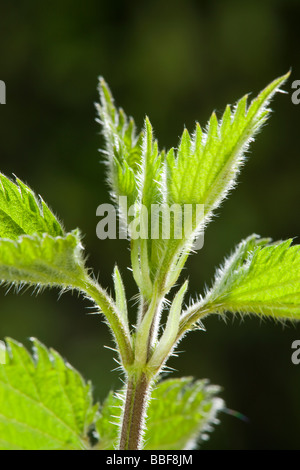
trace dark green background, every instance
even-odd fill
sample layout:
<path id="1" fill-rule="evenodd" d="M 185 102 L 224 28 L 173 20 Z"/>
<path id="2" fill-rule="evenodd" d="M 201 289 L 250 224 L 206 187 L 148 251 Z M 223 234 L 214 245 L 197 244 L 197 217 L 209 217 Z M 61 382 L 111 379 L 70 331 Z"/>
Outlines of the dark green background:
<path id="1" fill-rule="evenodd" d="M 15 173 L 42 196 L 64 222 L 68 231 L 80 226 L 89 258 L 88 262 L 95 270 L 102 285 L 112 289 L 111 273 L 117 261 L 127 285 L 129 299 L 136 293 L 129 269 L 129 253 L 127 243 L 113 240 L 101 241 L 96 238 L 96 207 L 109 200 L 108 188 L 104 180 L 104 165 L 99 163 L 102 142 L 95 119 L 94 103 L 97 99 L 97 79 L 100 74 L 108 81 L 118 103 L 142 126 L 145 113 L 150 117 L 161 147 L 176 146 L 184 125 L 192 130 L 195 119 L 204 125 L 214 109 L 219 116 L 227 103 L 233 103 L 245 93 L 251 92 L 253 96 L 274 78 L 292 69 L 291 77 L 285 87 L 288 94 L 278 94 L 273 104 L 274 112 L 268 124 L 250 149 L 248 161 L 239 178 L 239 184 L 206 231 L 204 249 L 189 259 L 186 274 L 190 279 L 190 295 L 203 292 L 204 284 L 210 284 L 215 268 L 241 239 L 254 232 L 277 239 L 298 236 L 300 231 L 298 202 L 300 193 L 299 135 L 300 107 L 291 103 L 291 83 L 300 78 L 298 35 L 299 31 L 299 0 L 203 1 L 189 0 L 122 2 L 102 0 L 40 2 L 30 1 L 2 1 L 0 8 L 0 77 L 7 85 L 7 104 L 0 107 L 0 168 L 8 177 Z M 291 341 L 300 338 L 300 326 L 247 317 L 242 320 L 228 316 L 227 322 L 211 317 L 204 323 L 208 331 L 191 333 L 181 344 L 179 357 L 171 360 L 170 365 L 176 369 L 172 376 L 193 375 L 197 378 L 206 377 L 223 387 L 222 395 L 228 407 L 246 415 L 248 422 L 228 414 L 220 414 L 221 422 L 203 448 L 211 449 L 299 449 L 300 405 L 300 367 L 291 363 Z M 69 293 L 58 299 L 58 291 L 48 291 L 36 297 L 30 290 L 18 296 L 2 287 L 0 297 L 1 314 L 0 337 L 10 336 L 28 344 L 27 337 L 36 336 L 47 345 L 55 348 L 94 383 L 95 398 L 102 400 L 111 387 L 118 389 L 121 385 L 111 351 L 103 346 L 112 346 L 110 334 L 99 316 L 88 315 L 89 302 Z"/>

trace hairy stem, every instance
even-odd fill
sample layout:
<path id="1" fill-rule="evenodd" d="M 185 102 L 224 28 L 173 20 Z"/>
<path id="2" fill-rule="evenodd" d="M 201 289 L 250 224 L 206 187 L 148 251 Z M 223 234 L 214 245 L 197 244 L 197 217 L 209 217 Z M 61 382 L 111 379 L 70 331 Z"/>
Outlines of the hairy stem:
<path id="1" fill-rule="evenodd" d="M 201 319 L 210 314 L 217 312 L 220 306 L 212 304 L 199 303 L 199 305 L 194 306 L 190 307 L 187 311 L 183 312 L 180 322 L 177 336 L 176 343 L 183 337 L 186 332 L 192 330 L 197 324 Z"/>
<path id="2" fill-rule="evenodd" d="M 119 450 L 141 450 L 142 442 L 142 436 L 150 385 L 150 381 L 144 373 L 143 373 L 138 376 L 135 376 L 128 379 L 125 402 L 121 432 Z"/>
<path id="3" fill-rule="evenodd" d="M 130 334 L 128 324 L 124 322 L 118 313 L 116 306 L 113 301 L 103 289 L 96 283 L 89 279 L 81 289 L 92 298 L 104 314 L 115 337 L 115 338 L 123 365 L 126 370 L 133 362 L 133 353 Z"/>

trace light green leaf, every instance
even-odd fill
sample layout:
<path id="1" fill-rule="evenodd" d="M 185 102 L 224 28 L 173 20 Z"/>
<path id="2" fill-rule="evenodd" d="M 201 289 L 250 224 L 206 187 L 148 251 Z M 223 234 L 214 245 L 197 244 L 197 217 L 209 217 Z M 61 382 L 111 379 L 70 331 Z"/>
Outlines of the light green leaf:
<path id="1" fill-rule="evenodd" d="M 162 163 L 164 157 L 164 153 L 159 153 L 157 140 L 154 139 L 153 134 L 153 129 L 148 117 L 146 117 L 143 141 L 141 173 L 140 172 L 138 181 L 139 193 L 139 202 L 145 206 L 149 210 L 151 209 L 151 205 L 163 202 L 162 201 L 162 192 L 161 188 L 162 170 L 163 170 Z"/>
<path id="2" fill-rule="evenodd" d="M 289 73 L 275 80 L 270 84 L 247 106 L 247 94 L 238 102 L 232 111 L 228 105 L 219 123 L 214 112 L 208 123 L 206 132 L 203 132 L 197 123 L 194 135 L 190 136 L 187 130 L 184 131 L 177 152 L 171 150 L 166 157 L 166 175 L 168 203 L 191 204 L 204 204 L 206 218 L 218 206 L 233 186 L 237 175 L 244 160 L 244 154 L 254 136 L 266 121 L 270 111 L 268 105 L 272 97 L 287 78 Z"/>
<path id="3" fill-rule="evenodd" d="M 169 312 L 166 325 L 161 337 L 157 345 L 149 362 L 149 368 L 153 368 L 159 370 L 160 366 L 167 358 L 173 349 L 178 332 L 183 300 L 185 294 L 188 286 L 188 281 L 185 282 L 176 294 L 172 302 Z"/>
<path id="4" fill-rule="evenodd" d="M 108 177 L 112 190 L 112 195 L 119 204 L 122 223 L 128 224 L 129 234 L 134 240 L 132 250 L 132 264 L 135 280 L 148 299 L 152 293 L 152 283 L 150 277 L 151 272 L 150 259 L 152 255 L 151 230 L 151 204 L 162 203 L 161 181 L 163 170 L 162 160 L 165 152 L 159 153 L 157 141 L 153 137 L 153 131 L 149 119 L 146 118 L 143 132 L 137 134 L 134 120 L 127 117 L 123 110 L 115 108 L 114 99 L 105 81 L 101 77 L 99 86 L 100 102 L 97 106 L 98 115 L 105 141 L 105 149 L 104 154 L 106 158 L 108 171 Z M 126 208 L 120 200 L 120 196 L 127 196 Z M 144 208 L 148 211 L 145 216 Z M 156 251 L 153 256 L 157 257 Z"/>
<path id="5" fill-rule="evenodd" d="M 208 434 L 212 429 L 212 425 L 217 423 L 216 415 L 224 406 L 223 400 L 216 396 L 220 391 L 219 387 L 209 385 L 206 380 L 195 381 L 189 377 L 178 379 L 170 379 L 159 382 L 152 392 L 150 403 L 147 414 L 146 428 L 144 438 L 144 450 L 179 450 L 195 448 L 200 441 L 208 439 Z M 111 393 L 101 409 L 101 415 L 96 425 L 99 437 L 97 448 L 109 450 L 117 448 L 118 442 L 118 429 L 121 411 L 121 398 Z"/>
<path id="6" fill-rule="evenodd" d="M 161 205 L 163 198 L 161 188 L 162 173 L 163 169 L 162 162 L 165 153 L 159 153 L 157 141 L 153 138 L 153 130 L 150 121 L 146 117 L 145 124 L 142 152 L 142 160 L 141 169 L 137 176 L 138 197 L 135 206 L 134 222 L 131 225 L 130 235 L 132 239 L 132 253 L 131 253 L 133 272 L 135 279 L 145 298 L 150 299 L 152 295 L 153 265 L 151 259 L 154 248 L 155 241 L 152 240 L 152 235 L 151 231 L 154 220 L 152 220 L 152 207 Z M 132 228 L 136 229 L 134 234 Z"/>
<path id="7" fill-rule="evenodd" d="M 73 288 L 81 290 L 93 300 L 105 315 L 114 331 L 122 354 L 126 350 L 127 356 L 131 353 L 131 349 L 128 330 L 127 326 L 116 310 L 114 303 L 110 297 L 101 286 L 90 277 L 84 265 L 83 253 L 79 230 L 74 230 L 69 233 L 65 233 L 61 226 L 43 201 L 39 202 L 34 193 L 18 179 L 16 184 L 4 176 L 0 174 L 0 235 L 0 283 L 12 283 L 21 287 L 25 284 L 35 285 L 39 288 L 45 286 L 57 286 L 61 288 Z"/>
<path id="8" fill-rule="evenodd" d="M 100 103 L 96 105 L 99 117 L 98 121 L 102 126 L 102 130 L 105 140 L 105 151 L 103 152 L 106 158 L 108 170 L 108 177 L 113 193 L 113 197 L 124 196 L 128 196 L 128 206 L 133 205 L 138 193 L 136 178 L 136 174 L 139 170 L 141 162 L 142 144 L 142 133 L 137 134 L 134 120 L 127 117 L 123 110 L 115 107 L 113 96 L 103 78 L 100 78 L 99 87 L 100 99 Z"/>
<path id="9" fill-rule="evenodd" d="M 121 424 L 122 403 L 122 399 L 121 395 L 110 392 L 105 400 L 99 410 L 99 416 L 96 422 L 96 429 L 98 441 L 95 448 L 98 450 L 113 450 L 118 448 L 119 442 L 119 431 Z"/>
<path id="10" fill-rule="evenodd" d="M 82 256 L 82 248 L 78 229 L 66 234 L 62 227 L 43 200 L 37 197 L 33 191 L 17 178 L 15 183 L 0 173 L 0 281 L 19 283 L 24 283 L 44 285 L 76 286 L 85 277 Z"/>
<path id="11" fill-rule="evenodd" d="M 63 360 L 61 356 L 52 349 L 48 350 L 37 340 L 33 338 L 34 353 L 32 357 L 23 345 L 11 339 L 7 339 L 7 361 L 5 365 L 0 366 L 0 450 L 77 450 L 89 448 L 88 431 L 96 416 L 96 407 L 92 402 L 91 385 L 85 382 L 79 373 Z"/>
<path id="12" fill-rule="evenodd" d="M 2 174 L 0 174 L 0 238 L 16 239 L 21 235 L 27 234 L 28 235 L 48 233 L 52 237 L 61 236 L 65 233 L 59 222 L 42 199 L 37 197 L 31 189 L 17 178 L 15 183 Z"/>
<path id="13" fill-rule="evenodd" d="M 244 155 L 254 137 L 266 121 L 270 113 L 269 104 L 273 96 L 288 77 L 289 73 L 271 82 L 248 106 L 246 94 L 233 108 L 227 106 L 220 121 L 212 114 L 204 132 L 198 123 L 192 136 L 185 128 L 177 149 L 171 149 L 167 154 L 159 152 L 150 121 L 146 118 L 143 134 L 136 135 L 134 122 L 129 120 L 123 111 L 116 109 L 112 96 L 103 78 L 100 82 L 100 103 L 98 110 L 106 143 L 106 150 L 110 181 L 115 196 L 128 196 L 128 206 L 134 206 L 134 210 L 128 219 L 128 214 L 124 214 L 129 225 L 132 239 L 131 254 L 133 274 L 143 296 L 149 301 L 153 294 L 154 286 L 158 284 L 165 295 L 177 280 L 196 239 L 200 235 L 213 213 L 234 186 L 238 174 L 245 159 Z M 175 236 L 178 220 L 182 220 L 182 236 Z M 192 211 L 187 220 L 185 211 L 186 205 L 192 206 Z M 159 236 L 153 236 L 151 228 L 156 224 Z M 163 236 L 163 229 L 170 226 L 169 237 Z M 155 205 L 157 209 L 152 217 L 152 209 Z M 133 231 L 138 232 L 137 237 L 132 236 Z M 121 204 L 121 214 L 125 210 Z M 163 210 L 166 205 L 169 211 Z"/>
<path id="14" fill-rule="evenodd" d="M 125 289 L 121 275 L 117 266 L 115 266 L 113 276 L 115 292 L 116 300 L 116 306 L 121 316 L 126 324 L 128 324 L 128 313 L 126 297 Z"/>
<path id="15" fill-rule="evenodd" d="M 200 442 L 207 439 L 213 425 L 219 423 L 216 419 L 217 414 L 224 406 L 223 400 L 216 396 L 220 391 L 219 387 L 211 385 L 205 380 L 200 380 L 194 381 L 193 378 L 188 377 L 177 379 L 170 379 L 163 381 L 154 389 L 148 413 L 147 428 L 145 435 L 145 450 L 180 450 L 196 448 Z"/>
<path id="16" fill-rule="evenodd" d="M 82 285 L 82 281 L 85 277 L 85 273 L 82 256 L 82 246 L 80 240 L 79 232 L 76 230 L 63 236 L 54 237 L 46 233 L 42 235 L 22 235 L 18 238 L 14 240 L 4 239 L 0 239 L 0 278 L 1 282 L 18 283 L 37 284 L 42 286 L 47 285 L 69 286 L 78 287 Z"/>
<path id="17" fill-rule="evenodd" d="M 219 123 L 214 112 L 209 120 L 205 133 L 197 123 L 193 136 L 184 129 L 177 152 L 172 148 L 167 154 L 165 160 L 165 186 L 163 190 L 169 205 L 178 204 L 182 206 L 188 204 L 195 206 L 200 204 L 204 209 L 202 213 L 195 210 L 192 216 L 191 231 L 183 235 L 182 239 L 178 240 L 170 239 L 168 243 L 157 243 L 156 263 L 159 258 L 159 265 L 156 264 L 155 269 L 162 279 L 166 279 L 168 272 L 176 272 L 175 279 L 171 280 L 170 284 L 175 282 L 193 245 L 194 240 L 202 230 L 212 215 L 213 210 L 220 204 L 234 186 L 238 174 L 245 159 L 244 155 L 254 137 L 266 121 L 270 111 L 268 107 L 270 100 L 287 78 L 289 73 L 271 82 L 247 107 L 247 94 L 238 102 L 232 111 L 228 105 Z"/>
<path id="18" fill-rule="evenodd" d="M 240 244 L 235 253 L 226 263 L 217 275 L 215 283 L 205 300 L 206 305 L 215 305 L 217 312 L 229 311 L 234 312 L 253 313 L 270 316 L 275 318 L 300 319 L 300 245 L 291 245 L 292 239 L 267 245 L 267 240 L 263 241 L 255 237 L 251 237 Z"/>

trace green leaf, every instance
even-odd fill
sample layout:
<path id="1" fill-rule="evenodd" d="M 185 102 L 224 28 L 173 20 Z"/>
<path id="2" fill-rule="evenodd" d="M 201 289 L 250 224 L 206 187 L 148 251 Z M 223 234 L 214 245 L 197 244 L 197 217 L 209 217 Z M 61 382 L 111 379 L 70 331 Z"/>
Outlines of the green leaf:
<path id="1" fill-rule="evenodd" d="M 142 145 L 142 133 L 137 134 L 134 120 L 127 117 L 123 110 L 115 107 L 113 96 L 103 78 L 100 78 L 99 87 L 100 99 L 100 103 L 96 105 L 99 117 L 98 121 L 102 126 L 102 130 L 105 141 L 105 149 L 104 153 L 107 162 L 108 178 L 113 192 L 112 197 L 124 196 L 128 196 L 128 206 L 133 205 L 136 199 L 138 191 L 136 179 L 136 175 L 139 169 L 141 163 Z"/>
<path id="2" fill-rule="evenodd" d="M 169 379 L 162 382 L 154 389 L 148 413 L 147 430 L 145 433 L 145 450 L 180 450 L 196 448 L 198 443 L 202 440 L 207 440 L 208 434 L 212 429 L 212 424 L 217 424 L 216 415 L 224 406 L 223 400 L 215 396 L 220 391 L 219 387 L 210 385 L 206 380 L 199 380 L 195 381 L 191 377 L 177 379 Z"/>
<path id="3" fill-rule="evenodd" d="M 79 230 L 74 230 L 69 233 L 65 233 L 61 226 L 43 201 L 39 201 L 33 192 L 18 179 L 16 184 L 4 176 L 0 174 L 0 234 L 3 234 L 0 238 L 0 283 L 11 283 L 22 287 L 23 284 L 35 285 L 39 288 L 45 286 L 54 286 L 79 289 L 95 301 L 110 323 L 120 347 L 120 352 L 127 356 L 131 353 L 131 349 L 127 324 L 120 318 L 117 310 L 109 295 L 95 281 L 90 278 L 84 264 L 83 253 Z"/>
<path id="4" fill-rule="evenodd" d="M 66 234 L 62 227 L 43 200 L 37 197 L 33 191 L 17 178 L 15 183 L 2 174 L 0 175 L 0 281 L 18 283 L 24 283 L 46 285 L 77 286 L 85 276 L 82 255 L 82 248 L 78 229 Z"/>
<path id="5" fill-rule="evenodd" d="M 116 394 L 112 392 L 110 392 L 102 405 L 99 410 L 99 414 L 98 418 L 96 422 L 96 431 L 99 442 L 97 443 L 96 448 L 98 450 L 113 450 L 118 448 L 119 440 L 119 431 L 121 418 L 122 408 L 122 402 L 123 400 L 120 394 Z"/>
<path id="6" fill-rule="evenodd" d="M 271 82 L 247 107 L 247 95 L 238 101 L 233 111 L 228 105 L 219 123 L 214 112 L 208 123 L 206 133 L 197 125 L 194 133 L 191 137 L 187 130 L 184 131 L 177 152 L 171 149 L 166 158 L 166 187 L 169 203 L 190 204 L 205 204 L 205 217 L 210 215 L 212 210 L 218 206 L 233 186 L 237 175 L 244 160 L 244 154 L 254 136 L 266 121 L 270 111 L 268 105 L 272 97 L 287 78 L 289 73 Z"/>
<path id="7" fill-rule="evenodd" d="M 175 272 L 175 278 L 170 279 L 170 285 L 176 281 L 193 246 L 194 241 L 211 217 L 214 209 L 216 209 L 234 186 L 238 174 L 245 159 L 244 155 L 254 137 L 266 121 L 270 111 L 268 107 L 270 100 L 290 74 L 286 74 L 270 83 L 247 107 L 247 94 L 238 102 L 232 111 L 228 105 L 219 123 L 214 112 L 209 120 L 205 133 L 197 123 L 193 136 L 184 129 L 177 151 L 171 149 L 167 154 L 165 160 L 165 184 L 163 191 L 168 205 L 178 204 L 182 206 L 190 204 L 195 208 L 193 212 L 190 225 L 192 229 L 179 240 L 170 239 L 168 243 L 157 242 L 157 246 L 155 251 L 158 255 L 154 256 L 152 251 L 152 259 L 156 261 L 155 271 L 160 273 L 160 279 L 166 279 L 170 272 Z M 196 210 L 197 205 L 203 206 L 203 212 Z"/>
<path id="8" fill-rule="evenodd" d="M 141 172 L 139 175 L 138 185 L 139 189 L 139 203 L 145 206 L 149 210 L 151 209 L 151 205 L 163 202 L 162 201 L 162 195 L 161 184 L 163 167 L 162 164 L 164 153 L 159 153 L 157 140 L 154 140 L 153 133 L 153 129 L 148 117 L 146 116 L 142 152 L 142 165 Z"/>
<path id="9" fill-rule="evenodd" d="M 37 197 L 31 189 L 17 178 L 15 183 L 2 174 L 0 174 L 0 238 L 16 239 L 21 235 L 25 234 L 30 235 L 47 233 L 53 237 L 60 236 L 64 234 L 63 228 L 42 199 Z"/>
<path id="10" fill-rule="evenodd" d="M 155 369 L 159 370 L 160 367 L 168 357 L 172 350 L 175 344 L 178 332 L 183 300 L 185 294 L 188 286 L 188 281 L 185 282 L 176 294 L 173 300 L 169 311 L 166 325 L 159 341 L 157 345 L 149 362 L 149 368 L 153 367 L 155 371 Z"/>
<path id="11" fill-rule="evenodd" d="M 89 448 L 88 431 L 96 416 L 96 407 L 92 402 L 91 385 L 85 382 L 79 373 L 63 360 L 61 356 L 52 349 L 48 350 L 37 340 L 33 338 L 34 354 L 30 355 L 23 345 L 11 339 L 6 339 L 7 347 L 7 361 L 5 365 L 0 366 L 0 450 L 77 450 Z"/>
<path id="12" fill-rule="evenodd" d="M 85 276 L 84 267 L 82 257 L 82 246 L 80 240 L 79 232 L 76 230 L 63 236 L 53 237 L 46 233 L 42 235 L 22 235 L 18 238 L 14 240 L 4 239 L 0 239 L 0 278 L 1 282 L 18 283 L 37 284 L 42 286 L 46 285 L 53 286 L 51 285 L 80 287 Z"/>
<path id="13" fill-rule="evenodd" d="M 137 174 L 137 179 L 138 195 L 135 207 L 134 221 L 130 225 L 130 235 L 132 239 L 132 264 L 134 277 L 145 298 L 150 299 L 152 295 L 153 263 L 151 263 L 152 251 L 155 243 L 152 239 L 152 235 L 151 230 L 153 221 L 152 218 L 152 207 L 155 205 L 159 206 L 162 202 L 161 180 L 163 170 L 162 161 L 164 157 L 164 153 L 159 153 L 157 141 L 153 137 L 153 130 L 150 121 L 146 117 L 142 151 L 142 161 L 140 173 Z"/>
<path id="14" fill-rule="evenodd" d="M 203 302 L 204 306 L 219 313 L 226 311 L 234 312 L 251 313 L 286 319 L 300 319 L 300 245 L 291 245 L 292 239 L 269 244 L 267 239 L 261 239 L 255 234 L 240 243 L 235 252 L 217 273 L 214 285 L 207 295 Z"/>
<path id="15" fill-rule="evenodd" d="M 116 300 L 116 306 L 121 316 L 126 324 L 128 324 L 128 313 L 126 297 L 125 289 L 121 275 L 117 266 L 115 266 L 113 276 Z"/>
<path id="16" fill-rule="evenodd" d="M 266 121 L 270 113 L 268 106 L 273 96 L 288 77 L 289 73 L 272 81 L 248 106 L 246 94 L 233 108 L 227 106 L 220 121 L 212 114 L 204 132 L 198 123 L 192 136 L 185 128 L 177 150 L 171 149 L 167 154 L 159 152 L 150 121 L 146 118 L 143 133 L 136 134 L 134 122 L 128 119 L 124 112 L 116 109 L 113 98 L 104 80 L 100 79 L 100 104 L 98 110 L 105 140 L 109 176 L 114 196 L 127 196 L 129 207 L 135 207 L 129 218 L 124 212 L 124 205 L 120 202 L 120 211 L 129 225 L 132 240 L 131 253 L 133 274 L 143 296 L 149 301 L 153 294 L 154 286 L 160 286 L 161 292 L 166 294 L 177 280 L 196 239 L 200 235 L 213 213 L 234 186 L 250 143 Z M 178 237 L 174 233 L 181 222 L 182 235 Z M 153 236 L 152 229 L 156 222 L 159 236 Z M 164 236 L 163 229 L 170 228 L 169 237 Z M 192 206 L 191 213 L 185 213 L 186 205 Z M 152 215 L 152 209 L 155 205 L 157 210 Z"/>
<path id="17" fill-rule="evenodd" d="M 206 440 L 213 424 L 217 424 L 216 415 L 224 406 L 223 400 L 216 396 L 220 391 L 219 387 L 209 385 L 206 380 L 195 381 L 189 377 L 178 379 L 169 379 L 161 382 L 153 389 L 147 415 L 146 427 L 144 438 L 144 450 L 178 450 L 195 448 L 201 440 Z M 122 398 L 111 393 L 101 408 L 100 417 L 96 424 L 99 437 L 98 449 L 114 450 L 118 444 L 118 429 L 121 411 Z"/>

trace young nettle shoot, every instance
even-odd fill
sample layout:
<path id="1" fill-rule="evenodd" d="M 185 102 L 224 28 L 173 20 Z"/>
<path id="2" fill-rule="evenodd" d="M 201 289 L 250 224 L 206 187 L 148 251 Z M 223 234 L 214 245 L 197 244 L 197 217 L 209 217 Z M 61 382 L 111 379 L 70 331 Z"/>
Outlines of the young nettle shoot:
<path id="1" fill-rule="evenodd" d="M 19 179 L 12 180 L 0 174 L 0 278 L 4 284 L 56 287 L 80 291 L 93 302 L 112 332 L 125 386 L 117 392 L 112 392 L 102 405 L 94 403 L 90 385 L 54 350 L 48 349 L 36 339 L 32 339 L 34 352 L 30 354 L 21 344 L 7 337 L 5 357 L 0 363 L 0 449 L 112 449 L 129 450 L 156 449 L 175 450 L 196 448 L 216 420 L 216 415 L 224 406 L 217 387 L 210 385 L 207 380 L 180 378 L 161 379 L 161 373 L 181 339 L 191 330 L 202 327 L 202 320 L 210 314 L 223 316 L 226 312 L 255 314 L 293 320 L 300 319 L 300 249 L 291 240 L 275 242 L 253 234 L 240 243 L 233 253 L 217 271 L 211 288 L 187 308 L 188 281 L 181 272 L 188 257 L 201 242 L 205 228 L 214 212 L 234 186 L 248 147 L 270 115 L 269 103 L 288 77 L 288 73 L 275 80 L 248 104 L 247 94 L 232 107 L 227 106 L 220 120 L 213 113 L 204 131 L 197 122 L 191 134 L 184 130 L 178 146 L 167 151 L 160 150 L 149 119 L 145 118 L 143 129 L 138 133 L 133 119 L 116 107 L 110 90 L 102 77 L 99 84 L 100 100 L 97 111 L 105 143 L 103 151 L 112 197 L 130 244 L 132 273 L 137 286 L 138 306 L 128 304 L 123 280 L 117 265 L 113 271 L 114 297 L 110 296 L 87 267 L 79 229 L 66 232 L 44 201 Z M 136 307 L 136 322 L 129 325 L 128 311 Z M 167 310 L 167 317 L 161 315 Z"/>

